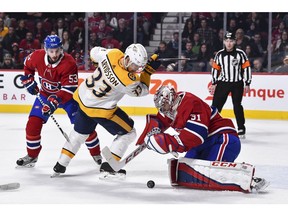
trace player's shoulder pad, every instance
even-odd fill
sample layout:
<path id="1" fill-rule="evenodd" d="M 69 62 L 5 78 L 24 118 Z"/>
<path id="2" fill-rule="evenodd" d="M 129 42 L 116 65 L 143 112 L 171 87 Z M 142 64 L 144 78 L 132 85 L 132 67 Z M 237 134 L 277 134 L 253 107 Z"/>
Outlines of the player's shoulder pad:
<path id="1" fill-rule="evenodd" d="M 31 55 L 35 56 L 39 56 L 39 58 L 41 58 L 45 56 L 46 54 L 45 50 L 43 49 L 39 49 L 34 51 L 29 55 L 33 56 Z"/>
<path id="2" fill-rule="evenodd" d="M 114 72 L 121 81 L 125 86 L 129 85 L 135 82 L 140 80 L 140 76 L 139 75 L 135 73 L 129 72 L 119 65 L 119 60 L 124 57 L 124 53 L 121 50 L 117 49 L 108 49 L 107 52 L 107 58 L 108 58 L 111 65 L 112 65 Z"/>
<path id="3" fill-rule="evenodd" d="M 119 70 L 117 70 L 117 75 L 118 77 L 125 86 L 131 85 L 132 84 L 138 81 L 140 81 L 140 76 L 138 74 L 130 72 L 127 71 L 122 68 L 119 68 Z"/>
<path id="4" fill-rule="evenodd" d="M 130 72 L 128 72 L 128 76 L 132 81 L 136 81 L 136 77 L 134 73 Z"/>
<path id="5" fill-rule="evenodd" d="M 46 53 L 44 49 L 39 49 L 37 50 L 36 50 L 29 54 L 25 59 L 25 65 L 26 63 L 27 62 L 33 62 L 35 63 L 42 62 L 44 58 Z"/>

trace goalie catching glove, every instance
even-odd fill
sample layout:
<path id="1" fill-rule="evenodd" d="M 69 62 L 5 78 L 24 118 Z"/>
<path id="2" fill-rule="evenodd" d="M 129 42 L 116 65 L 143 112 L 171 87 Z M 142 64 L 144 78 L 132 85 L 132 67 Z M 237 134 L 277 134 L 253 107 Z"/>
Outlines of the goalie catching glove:
<path id="1" fill-rule="evenodd" d="M 32 95 L 36 95 L 39 91 L 39 89 L 37 85 L 37 83 L 34 79 L 34 78 L 31 74 L 27 76 L 26 75 L 22 75 L 20 78 L 21 82 L 29 93 Z"/>
<path id="2" fill-rule="evenodd" d="M 155 129 L 153 128 L 157 128 L 153 133 L 153 134 L 160 133 L 162 132 L 163 127 L 161 123 L 157 118 L 156 115 L 147 114 L 146 117 L 146 125 L 142 133 L 138 139 L 136 143 L 136 145 L 140 145 L 144 143 L 144 140 L 146 136 L 150 136 L 152 135 L 152 132 L 151 131 Z M 156 132 L 157 131 L 159 132 Z"/>
<path id="3" fill-rule="evenodd" d="M 144 71 L 150 75 L 151 75 L 158 69 L 161 64 L 160 60 L 159 62 L 158 60 L 157 62 L 158 56 L 157 54 L 153 54 L 148 61 L 148 62 L 145 67 L 144 70 Z"/>
<path id="4" fill-rule="evenodd" d="M 175 135 L 174 136 L 164 133 L 159 133 L 150 135 L 149 133 L 148 133 L 144 140 L 148 149 L 153 150 L 158 153 L 161 154 L 165 154 L 169 153 L 178 152 L 180 153 L 185 151 L 185 148 L 180 139 L 179 136 Z"/>
<path id="5" fill-rule="evenodd" d="M 50 95 L 47 99 L 47 103 L 43 106 L 42 110 L 42 114 L 45 116 L 47 116 L 53 114 L 56 109 L 58 108 L 60 101 L 60 99 L 55 95 Z"/>

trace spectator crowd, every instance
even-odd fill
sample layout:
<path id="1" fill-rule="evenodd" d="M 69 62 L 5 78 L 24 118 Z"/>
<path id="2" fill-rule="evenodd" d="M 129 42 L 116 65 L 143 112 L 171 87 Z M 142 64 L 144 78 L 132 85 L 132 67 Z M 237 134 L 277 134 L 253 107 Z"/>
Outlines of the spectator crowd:
<path id="1" fill-rule="evenodd" d="M 227 31 L 232 32 L 236 38 L 236 47 L 245 51 L 249 59 L 253 72 L 267 72 L 268 60 L 268 50 L 270 49 L 272 58 L 271 65 L 271 72 L 279 72 L 279 65 L 285 64 L 284 59 L 288 57 L 288 38 L 287 36 L 288 14 L 282 13 L 273 13 L 272 18 L 272 34 L 271 47 L 268 46 L 269 13 L 263 13 L 249 12 L 241 13 L 227 13 Z M 181 57 L 190 59 L 176 62 L 163 62 L 159 70 L 174 71 L 178 71 L 178 64 L 180 64 L 180 71 L 210 72 L 212 61 L 217 51 L 223 48 L 223 37 L 224 33 L 223 24 L 224 13 L 202 13 L 196 12 L 186 19 L 184 27 L 181 33 L 182 37 L 182 44 L 179 46 L 182 47 Z M 164 40 L 160 41 L 158 49 L 154 52 L 159 54 L 161 58 L 174 57 L 178 57 L 179 41 L 179 31 L 175 31 L 171 36 L 171 40 L 167 41 Z"/>
<path id="2" fill-rule="evenodd" d="M 43 41 L 46 36 L 56 34 L 62 39 L 64 51 L 72 55 L 75 59 L 79 69 L 85 69 L 85 26 L 88 26 L 88 51 L 95 46 L 101 46 L 107 48 L 117 48 L 123 51 L 133 42 L 133 31 L 134 13 L 110 13 L 112 12 L 102 13 L 98 12 L 90 13 L 8 13 L 2 12 L 0 15 L 0 69 L 19 69 L 23 68 L 23 63 L 26 57 L 36 49 L 43 48 Z M 223 24 L 223 20 L 224 14 L 218 12 L 207 13 L 193 12 L 190 17 L 182 21 L 185 23 L 181 33 L 176 30 L 170 35 L 172 39 L 159 41 L 158 49 L 154 51 L 162 58 L 178 57 L 179 50 L 179 35 L 181 35 L 181 57 L 190 59 L 180 61 L 162 62 L 161 67 L 157 70 L 168 71 L 178 71 L 179 66 L 181 71 L 190 71 L 205 72 L 210 71 L 212 61 L 216 52 L 223 48 L 223 37 L 224 33 Z M 271 47 L 268 46 L 269 13 L 259 12 L 227 13 L 227 31 L 233 32 L 236 37 L 236 47 L 244 50 L 249 58 L 253 72 L 267 72 L 268 58 L 268 49 L 272 53 L 271 57 L 272 61 L 272 71 L 279 70 L 280 67 L 286 65 L 288 54 L 288 37 L 287 33 L 288 21 L 288 14 L 282 13 L 272 13 L 272 32 Z M 149 46 L 149 42 L 152 38 L 156 24 L 161 22 L 166 13 L 150 13 L 137 13 L 137 43 L 141 43 L 145 46 Z M 88 70 L 96 69 L 88 60 Z M 85 15 L 88 15 L 88 25 L 85 24 Z"/>

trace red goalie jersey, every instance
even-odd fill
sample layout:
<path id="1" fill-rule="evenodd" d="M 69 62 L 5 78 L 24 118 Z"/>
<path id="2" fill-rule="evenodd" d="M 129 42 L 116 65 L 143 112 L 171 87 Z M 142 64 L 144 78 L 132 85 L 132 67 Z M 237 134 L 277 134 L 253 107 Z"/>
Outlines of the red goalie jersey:
<path id="1" fill-rule="evenodd" d="M 42 50 L 37 50 L 32 53 L 25 59 L 24 66 L 25 75 L 30 75 L 35 76 L 35 70 L 37 69 L 38 74 L 41 87 L 40 93 L 47 97 L 53 94 L 57 95 L 57 97 L 61 98 L 62 104 L 72 99 L 72 94 L 76 89 L 78 85 L 78 70 L 74 58 L 70 55 L 66 53 L 62 55 L 61 59 L 54 64 L 50 64 L 48 61 L 48 57 L 44 49 L 40 49 Z"/>
<path id="2" fill-rule="evenodd" d="M 154 147 L 158 153 L 166 153 L 171 151 L 180 152 L 185 152 L 195 147 L 202 146 L 205 148 L 211 145 L 210 138 L 213 139 L 214 135 L 221 134 L 229 134 L 238 137 L 237 132 L 232 121 L 232 120 L 221 117 L 216 108 L 212 107 L 196 96 L 188 92 L 179 92 L 175 94 L 180 100 L 176 109 L 174 121 L 172 119 L 159 112 L 156 117 L 150 116 L 151 121 L 150 129 L 154 127 L 158 127 L 161 129 L 162 133 L 154 135 L 154 141 L 150 140 L 152 145 L 154 143 L 158 143 Z M 163 132 L 169 127 L 172 127 L 180 134 L 172 136 Z M 141 139 L 138 143 L 141 143 Z M 147 132 L 149 132 L 148 128 Z"/>

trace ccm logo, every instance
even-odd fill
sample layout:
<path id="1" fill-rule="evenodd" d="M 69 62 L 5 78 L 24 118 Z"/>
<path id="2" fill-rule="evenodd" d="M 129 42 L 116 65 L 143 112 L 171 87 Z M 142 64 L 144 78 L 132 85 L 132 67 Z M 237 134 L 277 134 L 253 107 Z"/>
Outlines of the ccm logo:
<path id="1" fill-rule="evenodd" d="M 147 147 L 145 146 L 147 145 L 143 144 L 142 143 L 141 148 L 140 147 L 137 151 L 133 152 L 126 158 L 125 163 L 126 164 L 135 157 Z"/>
<path id="2" fill-rule="evenodd" d="M 212 162 L 212 166 L 223 167 L 235 167 L 238 165 L 236 163 L 228 162 Z"/>

